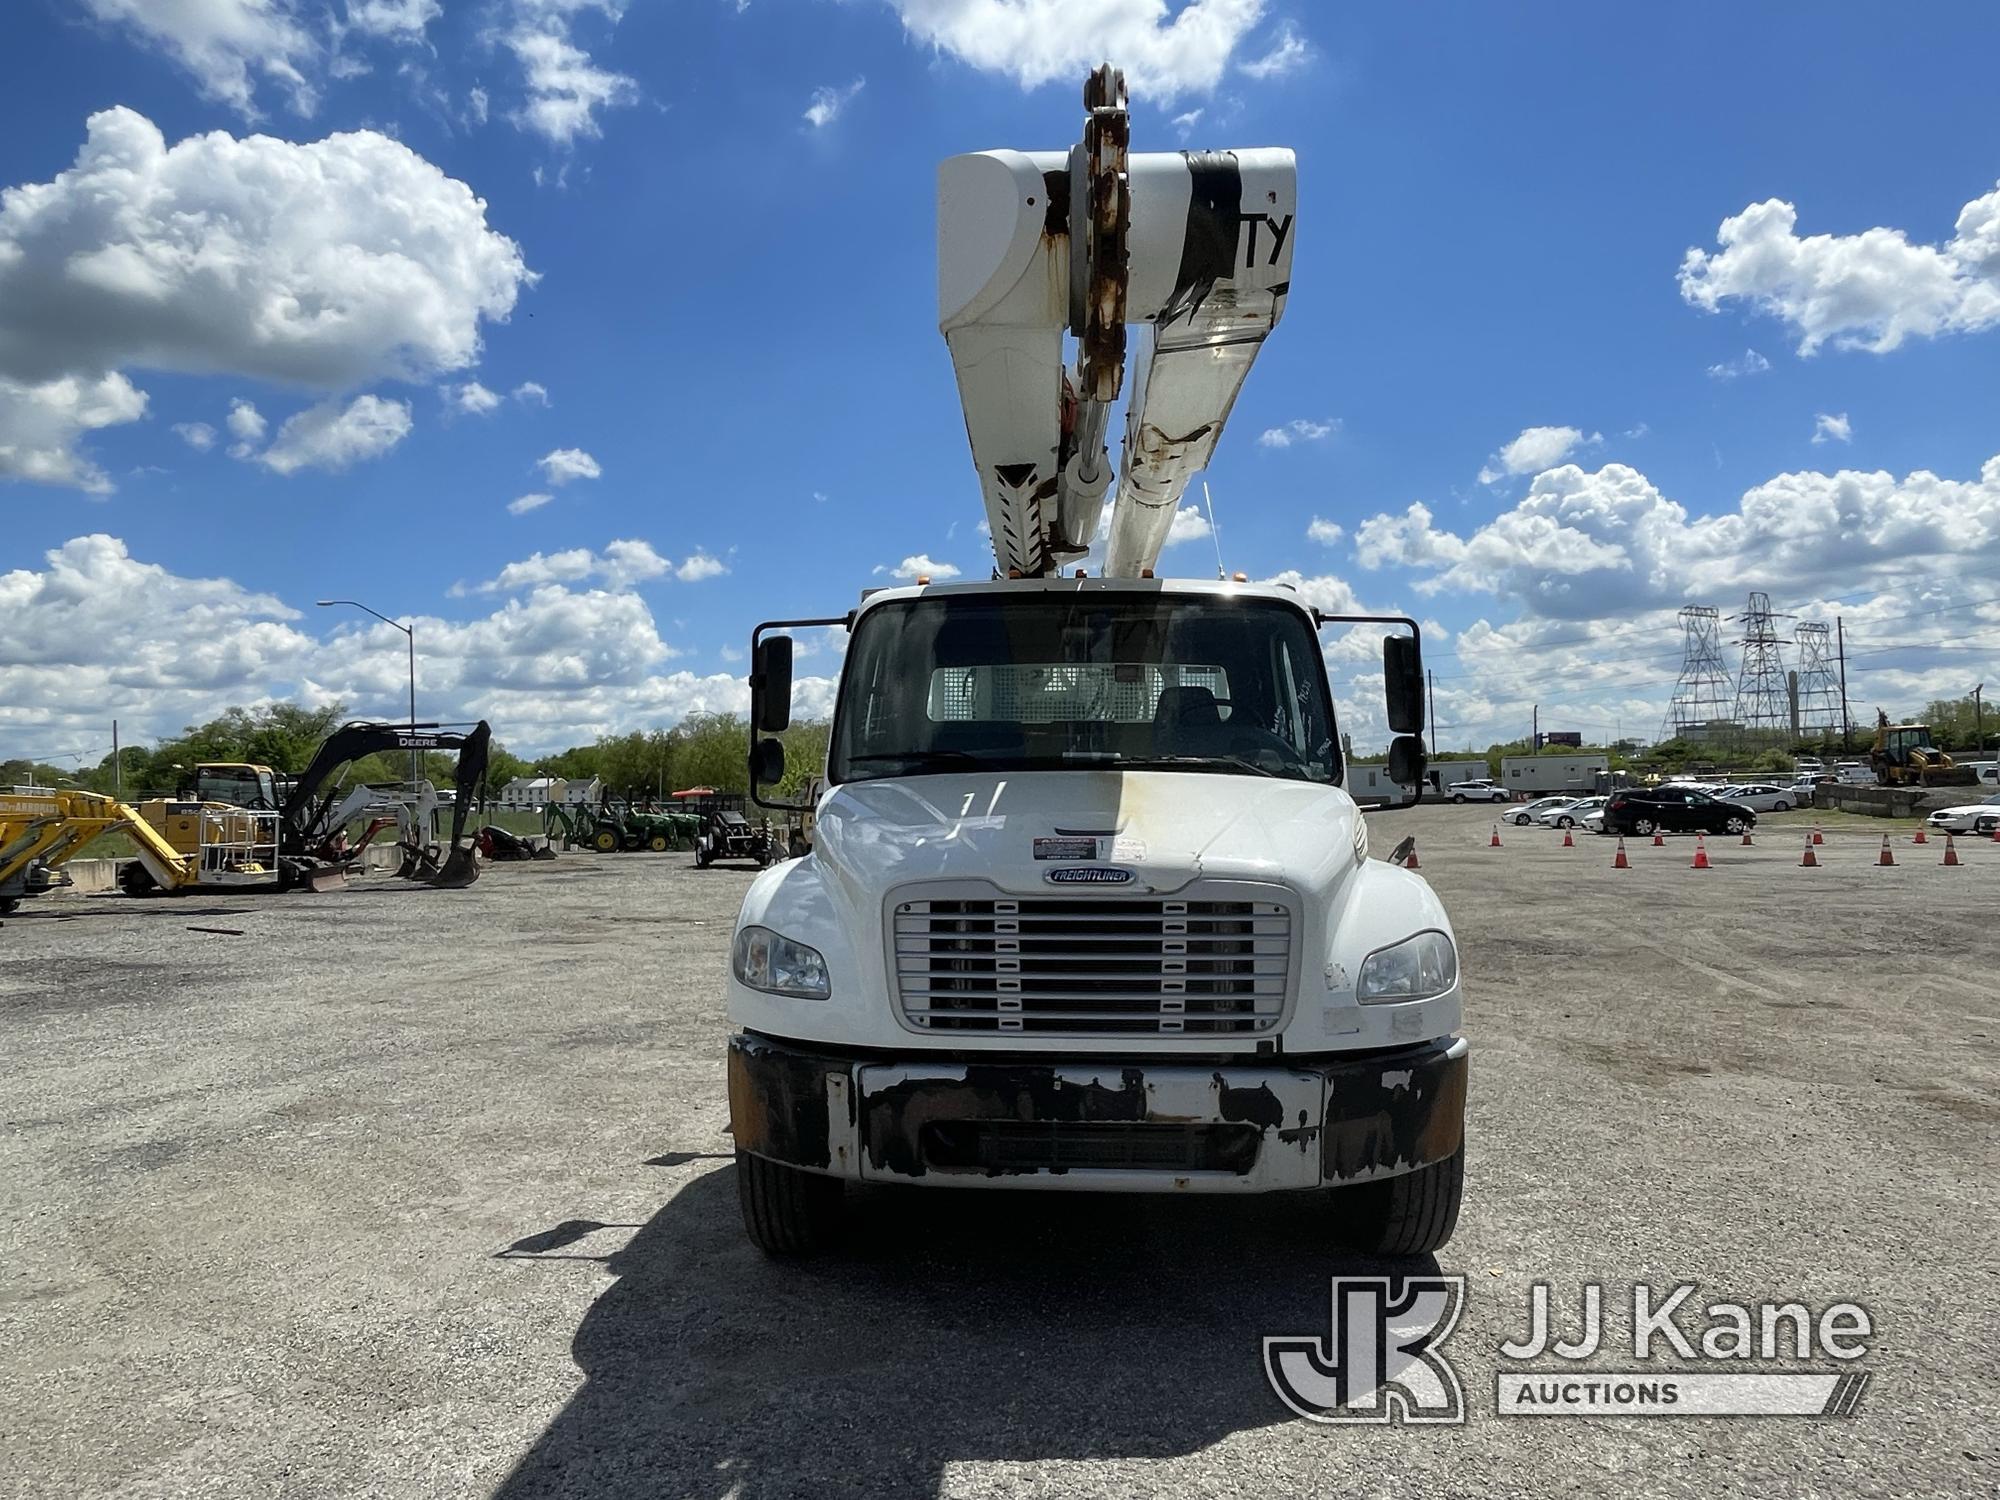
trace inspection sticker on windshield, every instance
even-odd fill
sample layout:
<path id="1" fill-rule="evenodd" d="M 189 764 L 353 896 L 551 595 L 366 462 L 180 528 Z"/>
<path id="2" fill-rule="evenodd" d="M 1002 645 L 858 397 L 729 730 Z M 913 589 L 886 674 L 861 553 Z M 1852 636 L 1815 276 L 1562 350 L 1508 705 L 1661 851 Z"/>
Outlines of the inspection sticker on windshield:
<path id="1" fill-rule="evenodd" d="M 1033 840 L 1033 858 L 1039 861 L 1057 860 L 1062 861 L 1089 861 L 1097 859 L 1098 843 L 1096 837 L 1038 837 Z"/>

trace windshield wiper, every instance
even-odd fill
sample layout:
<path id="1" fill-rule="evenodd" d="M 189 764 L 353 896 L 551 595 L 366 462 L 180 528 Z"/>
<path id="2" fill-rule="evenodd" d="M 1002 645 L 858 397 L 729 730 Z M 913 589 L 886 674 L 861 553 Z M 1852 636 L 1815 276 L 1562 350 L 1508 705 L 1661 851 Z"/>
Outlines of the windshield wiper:
<path id="1" fill-rule="evenodd" d="M 1066 760 L 1089 754 L 1097 763 L 1122 769 L 1210 770 L 1228 772 L 1245 772 L 1265 777 L 1292 779 L 1255 763 L 1231 756 L 1177 755 L 1130 756 L 1107 753 L 1073 752 Z"/>

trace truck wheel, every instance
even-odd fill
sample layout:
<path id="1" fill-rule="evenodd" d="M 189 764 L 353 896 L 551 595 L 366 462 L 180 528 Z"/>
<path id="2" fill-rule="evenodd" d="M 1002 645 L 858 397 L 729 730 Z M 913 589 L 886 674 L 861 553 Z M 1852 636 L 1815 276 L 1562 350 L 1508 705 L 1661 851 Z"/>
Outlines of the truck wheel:
<path id="1" fill-rule="evenodd" d="M 665 835 L 655 833 L 648 841 L 648 848 L 654 852 L 665 852 L 669 846 L 668 841 Z"/>
<path id="2" fill-rule="evenodd" d="M 595 834 L 591 844 L 597 851 L 603 853 L 616 852 L 618 844 L 617 834 L 609 830 L 601 830 Z"/>
<path id="3" fill-rule="evenodd" d="M 840 1231 L 844 1186 L 841 1180 L 777 1163 L 739 1149 L 735 1154 L 740 1206 L 745 1229 L 753 1242 L 768 1255 L 785 1257 L 809 1255 L 833 1243 Z"/>
<path id="4" fill-rule="evenodd" d="M 1381 1181 L 1335 1190 L 1336 1201 L 1347 1218 L 1347 1236 L 1356 1249 L 1382 1256 L 1416 1256 L 1434 1252 L 1450 1241 L 1458 1218 L 1464 1184 L 1464 1152 L 1462 1148 L 1448 1159 Z"/>

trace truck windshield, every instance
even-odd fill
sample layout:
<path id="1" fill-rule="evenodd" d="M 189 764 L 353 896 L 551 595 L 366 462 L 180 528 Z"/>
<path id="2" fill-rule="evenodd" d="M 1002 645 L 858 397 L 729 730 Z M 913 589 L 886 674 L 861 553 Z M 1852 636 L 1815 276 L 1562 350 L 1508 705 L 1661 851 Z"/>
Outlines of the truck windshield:
<path id="1" fill-rule="evenodd" d="M 1254 775 L 1337 783 L 1342 771 L 1318 636 L 1303 612 L 1280 601 L 1149 592 L 1128 594 L 1092 593 L 938 596 L 884 604 L 863 613 L 849 648 L 828 766 L 834 782 L 977 770 L 1157 769 Z"/>

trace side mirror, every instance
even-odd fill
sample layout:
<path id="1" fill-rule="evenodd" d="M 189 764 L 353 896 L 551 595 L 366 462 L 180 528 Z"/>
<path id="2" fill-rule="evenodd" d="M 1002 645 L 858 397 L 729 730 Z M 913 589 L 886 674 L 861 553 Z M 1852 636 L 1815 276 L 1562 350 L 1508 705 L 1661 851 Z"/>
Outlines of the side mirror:
<path id="1" fill-rule="evenodd" d="M 1413 734 L 1403 734 L 1392 740 L 1388 750 L 1387 765 L 1390 780 L 1396 784 L 1421 788 L 1427 765 L 1427 757 L 1421 740 Z"/>
<path id="2" fill-rule="evenodd" d="M 774 635 L 765 638 L 757 644 L 749 680 L 754 728 L 767 733 L 779 733 L 788 728 L 791 720 L 793 641 L 789 635 Z"/>
<path id="3" fill-rule="evenodd" d="M 751 773 L 753 785 L 772 785 L 782 780 L 785 769 L 785 750 L 782 741 L 775 739 L 763 739 L 755 742 L 751 757 Z"/>
<path id="4" fill-rule="evenodd" d="M 1415 636 L 1393 635 L 1384 637 L 1383 652 L 1388 725 L 1394 735 L 1418 735 L 1424 728 L 1424 681 L 1419 642 Z M 1412 779 L 1399 775 L 1393 778 L 1400 783 L 1409 784 Z M 1421 776 L 1422 760 L 1420 752 L 1418 770 Z"/>

